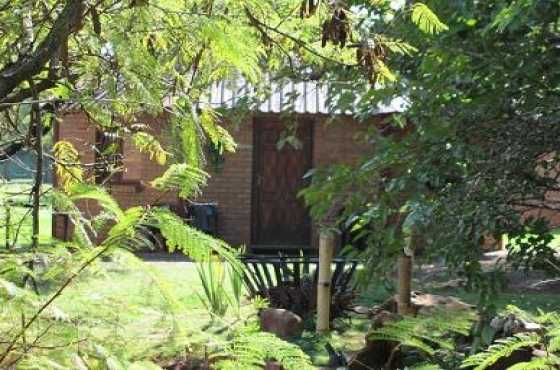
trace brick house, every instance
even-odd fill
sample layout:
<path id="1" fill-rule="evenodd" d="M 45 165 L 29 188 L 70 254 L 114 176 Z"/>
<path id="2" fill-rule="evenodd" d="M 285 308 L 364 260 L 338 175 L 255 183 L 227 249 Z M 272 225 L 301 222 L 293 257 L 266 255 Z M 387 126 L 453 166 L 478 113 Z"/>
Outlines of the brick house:
<path id="1" fill-rule="evenodd" d="M 397 99 L 387 106 L 380 106 L 377 113 L 367 122 L 358 122 L 349 115 L 341 112 L 331 113 L 328 107 L 325 89 L 313 82 L 300 82 L 272 88 L 273 93 L 239 123 L 222 122 L 237 142 L 237 151 L 225 155 L 219 167 L 211 166 L 207 169 L 211 176 L 203 193 L 196 201 L 217 203 L 218 215 L 218 236 L 233 245 L 246 245 L 260 250 L 296 247 L 317 247 L 317 232 L 302 201 L 295 195 L 305 186 L 303 175 L 312 168 L 337 163 L 352 163 L 368 151 L 367 146 L 356 138 L 372 125 L 381 123 L 388 114 L 403 109 L 402 101 Z M 149 182 L 163 173 L 164 168 L 136 149 L 129 138 L 124 138 L 121 143 L 124 172 L 109 183 L 109 190 L 122 207 L 153 204 L 164 204 L 177 209 L 180 201 L 176 194 L 162 194 L 150 187 Z M 80 153 L 82 163 L 92 163 L 96 161 L 94 147 L 99 141 L 99 133 L 82 112 L 75 112 L 64 115 L 55 128 L 55 140 L 71 141 Z M 246 90 L 219 84 L 213 87 L 207 103 L 214 107 L 233 108 Z M 297 137 L 302 145 L 298 150 L 290 145 L 284 145 L 280 150 L 276 145 L 286 127 L 297 120 Z M 54 215 L 53 231 L 54 237 L 63 238 L 68 237 L 68 221 L 63 217 Z M 150 118 L 150 129 L 157 135 L 165 129 L 166 117 Z M 288 99 L 293 103 L 293 113 L 286 118 L 284 108 Z M 79 207 L 93 214 L 97 211 L 95 204 L 83 204 Z"/>

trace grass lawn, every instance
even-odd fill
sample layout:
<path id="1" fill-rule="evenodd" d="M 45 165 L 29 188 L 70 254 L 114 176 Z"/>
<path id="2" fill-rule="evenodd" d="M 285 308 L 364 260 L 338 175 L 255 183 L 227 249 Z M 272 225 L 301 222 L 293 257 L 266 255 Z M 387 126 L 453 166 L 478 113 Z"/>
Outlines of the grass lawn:
<path id="1" fill-rule="evenodd" d="M 128 257 L 112 262 L 102 262 L 103 269 L 89 269 L 73 283 L 56 302 L 56 307 L 77 326 L 76 337 L 100 338 L 110 350 L 118 349 L 132 359 L 174 358 L 179 353 L 199 357 L 225 345 L 227 330 L 239 321 L 235 311 L 232 307 L 222 320 L 212 321 L 198 295 L 203 292 L 194 263 L 160 261 L 142 263 Z M 301 338 L 294 340 L 312 359 L 315 365 L 324 367 L 329 361 L 324 345 L 328 342 L 338 350 L 355 351 L 363 347 L 369 324 L 368 318 L 355 315 L 348 319 L 337 320 L 334 325 L 335 330 L 327 335 L 317 335 L 314 331 L 314 321 L 306 322 L 306 330 Z M 547 311 L 560 309 L 560 302 L 554 294 L 529 294 L 505 293 L 497 296 L 496 303 L 500 311 L 509 303 L 534 312 L 539 308 Z M 381 303 L 391 295 L 382 285 L 373 285 L 358 298 L 357 303 L 368 307 Z M 460 291 L 435 291 L 431 292 L 456 296 L 470 303 L 476 304 L 476 295 Z M 242 309 L 242 318 L 256 313 L 252 305 L 244 298 Z"/>
<path id="2" fill-rule="evenodd" d="M 5 183 L 0 182 L 0 248 L 6 247 L 6 236 L 8 236 L 11 245 L 16 235 L 18 235 L 17 245 L 29 245 L 31 241 L 32 228 L 31 223 L 31 206 L 32 201 L 30 195 L 32 185 L 30 181 L 13 182 Z M 42 191 L 46 193 L 42 200 L 40 213 L 40 243 L 48 244 L 52 238 L 52 208 L 50 202 L 50 196 L 48 196 L 51 185 L 44 185 Z M 18 227 L 21 223 L 21 227 L 18 233 Z M 7 223 L 8 218 L 11 221 Z"/>
<path id="3" fill-rule="evenodd" d="M 79 322 L 79 336 L 93 338 L 103 338 L 103 342 L 113 349 L 117 348 L 127 353 L 127 358 L 160 358 L 173 357 L 189 348 L 197 356 L 203 356 L 205 349 L 209 351 L 224 344 L 226 329 L 237 321 L 236 310 L 231 307 L 224 318 L 213 322 L 198 295 L 203 293 L 194 262 L 151 262 L 141 263 L 129 261 L 125 263 L 104 263 L 104 269 L 94 273 L 87 273 L 68 288 L 56 302 L 56 306 L 63 312 L 68 312 L 72 321 Z M 254 313 L 252 306 L 245 300 L 241 309 L 244 316 Z"/>

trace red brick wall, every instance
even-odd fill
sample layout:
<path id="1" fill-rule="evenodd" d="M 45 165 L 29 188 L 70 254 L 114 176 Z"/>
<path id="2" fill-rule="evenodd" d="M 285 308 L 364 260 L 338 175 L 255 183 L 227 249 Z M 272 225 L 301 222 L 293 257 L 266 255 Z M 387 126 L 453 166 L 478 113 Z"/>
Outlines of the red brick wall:
<path id="1" fill-rule="evenodd" d="M 314 134 L 313 163 L 315 167 L 338 163 L 347 164 L 352 164 L 367 152 L 368 147 L 363 141 L 363 133 L 367 128 L 367 124 L 363 123 L 359 123 L 349 118 L 345 117 L 331 121 L 326 118 L 322 117 L 315 120 Z"/>
<path id="2" fill-rule="evenodd" d="M 313 166 L 318 167 L 335 164 L 353 164 L 362 156 L 368 152 L 368 146 L 364 141 L 363 135 L 367 130 L 368 126 L 376 122 L 376 120 L 366 124 L 355 121 L 348 117 L 343 117 L 331 120 L 326 117 L 315 118 L 313 157 Z M 312 247 L 318 247 L 319 238 L 317 225 L 312 225 Z"/>
<path id="3" fill-rule="evenodd" d="M 218 203 L 218 231 L 221 237 L 233 245 L 249 245 L 251 240 L 251 210 L 252 188 L 253 142 L 253 131 L 252 122 L 250 119 L 237 126 L 230 124 L 225 126 L 238 144 L 236 152 L 226 154 L 222 168 L 216 172 L 210 164 L 208 170 L 211 176 L 202 196 L 195 200 L 214 202 Z"/>
<path id="4" fill-rule="evenodd" d="M 55 140 L 59 139 L 70 142 L 76 149 L 80 155 L 80 162 L 83 164 L 94 163 L 95 157 L 92 147 L 95 143 L 95 130 L 93 126 L 89 125 L 87 117 L 84 113 L 76 112 L 65 114 L 60 123 L 56 123 L 55 132 Z M 61 239 L 65 239 L 65 220 L 64 216 L 55 216 L 53 218 L 53 235 Z M 99 210 L 95 202 L 81 201 L 79 204 L 80 208 L 91 215 L 97 213 Z M 72 230 L 71 224 L 68 224 L 70 229 L 66 232 L 71 234 Z M 55 184 L 57 183 L 55 175 Z M 86 172 L 86 176 L 90 173 Z"/>
<path id="5" fill-rule="evenodd" d="M 232 245 L 251 244 L 251 218 L 253 151 L 253 119 L 249 118 L 239 125 L 225 124 L 237 143 L 237 151 L 226 155 L 222 168 L 218 172 L 209 165 L 207 170 L 211 175 L 207 186 L 197 201 L 218 202 L 219 217 L 218 226 L 221 237 Z M 368 125 L 355 122 L 348 118 L 342 118 L 332 121 L 323 116 L 306 116 L 314 121 L 313 138 L 313 167 L 336 163 L 353 163 L 369 148 L 360 141 L 361 133 Z M 109 185 L 110 191 L 122 207 L 126 208 L 137 205 L 158 204 L 177 204 L 179 198 L 174 194 L 163 195 L 149 186 L 149 182 L 161 174 L 165 170 L 134 147 L 130 139 L 126 137 L 123 147 L 125 172 L 123 176 L 123 183 Z M 64 116 L 57 128 L 58 138 L 72 142 L 83 155 L 81 163 L 90 163 L 94 161 L 94 155 L 91 148 L 95 140 L 95 128 L 88 124 L 86 116 L 79 113 Z M 148 120 L 154 135 L 160 135 L 166 121 L 162 118 Z M 62 222 L 55 221 L 55 235 L 61 236 Z M 98 211 L 95 205 L 85 204 L 93 215 Z M 312 245 L 317 246 L 317 234 L 314 226 Z"/>

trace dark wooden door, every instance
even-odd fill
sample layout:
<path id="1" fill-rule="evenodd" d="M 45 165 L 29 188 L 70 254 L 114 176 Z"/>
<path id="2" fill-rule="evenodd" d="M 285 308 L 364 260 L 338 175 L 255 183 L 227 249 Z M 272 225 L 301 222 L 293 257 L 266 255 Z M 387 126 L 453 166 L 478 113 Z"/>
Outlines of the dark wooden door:
<path id="1" fill-rule="evenodd" d="M 286 143 L 280 150 L 277 143 L 286 127 L 279 119 L 263 118 L 254 119 L 254 137 L 253 220 L 253 245 L 276 245 L 307 246 L 310 242 L 310 217 L 302 199 L 297 197 L 297 193 L 306 185 L 303 178 L 306 172 L 311 168 L 312 142 L 312 123 L 308 121 L 299 122 L 296 135 L 303 146 L 297 149 Z"/>

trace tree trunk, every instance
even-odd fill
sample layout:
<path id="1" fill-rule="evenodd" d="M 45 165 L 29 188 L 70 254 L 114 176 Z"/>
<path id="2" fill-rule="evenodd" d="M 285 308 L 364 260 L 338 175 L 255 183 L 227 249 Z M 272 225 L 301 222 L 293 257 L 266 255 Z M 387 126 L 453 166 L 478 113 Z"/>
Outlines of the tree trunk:
<path id="1" fill-rule="evenodd" d="M 40 202 L 43 180 L 43 154 L 42 131 L 43 131 L 42 124 L 42 119 L 39 104 L 34 102 L 32 113 L 35 128 L 34 132 L 35 136 L 35 149 L 37 157 L 36 164 L 35 180 L 33 187 L 33 197 L 32 220 L 32 248 L 34 251 L 39 247 L 40 217 Z"/>
<path id="2" fill-rule="evenodd" d="M 40 201 L 42 193 L 43 175 L 43 144 L 42 140 L 43 134 L 43 126 L 41 112 L 36 93 L 34 93 L 34 98 L 35 102 L 32 104 L 31 119 L 31 132 L 34 137 L 34 144 L 37 157 L 34 182 L 32 190 L 33 201 L 31 214 L 32 218 L 32 235 L 31 246 L 33 254 L 32 258 L 28 264 L 29 269 L 33 271 L 34 265 L 34 255 L 39 246 L 40 222 Z M 35 280 L 31 275 L 27 275 L 24 281 L 25 285 L 30 279 L 35 292 L 38 293 L 38 288 Z M 30 80 L 31 89 L 34 89 L 34 85 L 32 80 Z"/>
<path id="3" fill-rule="evenodd" d="M 330 317 L 331 295 L 331 267 L 334 249 L 334 236 L 331 231 L 321 230 L 320 234 L 319 251 L 319 263 L 318 268 L 319 270 L 317 292 L 317 313 L 316 332 L 321 333 L 328 332 L 330 328 Z"/>

